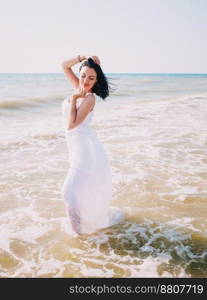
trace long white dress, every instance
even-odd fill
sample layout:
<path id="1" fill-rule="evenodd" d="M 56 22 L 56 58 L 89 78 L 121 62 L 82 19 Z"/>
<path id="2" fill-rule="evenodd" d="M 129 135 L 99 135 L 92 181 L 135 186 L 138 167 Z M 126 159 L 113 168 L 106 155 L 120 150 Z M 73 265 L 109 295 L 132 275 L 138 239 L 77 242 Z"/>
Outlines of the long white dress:
<path id="1" fill-rule="evenodd" d="M 90 126 L 94 112 L 94 108 L 78 126 L 68 130 L 67 128 L 69 121 L 69 110 L 70 106 L 69 97 L 62 102 L 61 107 L 63 118 L 63 127 L 69 152 L 70 167 L 67 174 L 62 187 L 61 194 L 66 205 L 72 231 L 78 234 L 90 234 L 100 229 L 108 227 L 123 221 L 124 217 L 122 210 L 115 207 L 109 207 L 112 199 L 112 181 L 110 165 L 105 151 L 95 132 Z M 77 98 L 76 107 L 78 108 L 85 98 Z"/>

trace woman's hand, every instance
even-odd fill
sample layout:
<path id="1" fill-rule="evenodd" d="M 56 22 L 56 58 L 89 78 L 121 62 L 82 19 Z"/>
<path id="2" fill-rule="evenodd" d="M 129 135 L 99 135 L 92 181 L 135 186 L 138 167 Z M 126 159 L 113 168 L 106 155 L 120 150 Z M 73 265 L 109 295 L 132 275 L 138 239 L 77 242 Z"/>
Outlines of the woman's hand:
<path id="1" fill-rule="evenodd" d="M 88 92 L 87 89 L 82 86 L 78 86 L 80 87 L 74 91 L 72 95 L 73 99 L 74 97 L 76 101 L 79 97 L 80 98 L 85 97 L 86 93 Z"/>
<path id="2" fill-rule="evenodd" d="M 100 65 L 101 65 L 100 60 L 97 56 L 92 55 L 88 55 L 87 54 L 86 59 L 91 58 L 92 58 L 94 62 Z"/>

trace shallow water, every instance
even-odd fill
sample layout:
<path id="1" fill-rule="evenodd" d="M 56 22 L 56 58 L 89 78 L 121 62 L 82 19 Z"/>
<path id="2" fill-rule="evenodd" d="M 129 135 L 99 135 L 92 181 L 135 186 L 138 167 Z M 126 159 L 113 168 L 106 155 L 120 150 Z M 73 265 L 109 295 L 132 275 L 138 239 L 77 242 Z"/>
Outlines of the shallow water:
<path id="1" fill-rule="evenodd" d="M 2 129 L 0 139 L 0 172 L 1 176 L 0 187 L 0 277 L 207 277 L 207 157 L 207 75 L 197 75 L 109 74 L 111 82 L 115 84 L 116 89 L 106 102 L 97 99 L 92 126 L 106 149 L 112 168 L 113 198 L 112 205 L 122 208 L 127 216 L 124 222 L 86 237 L 78 238 L 71 235 L 60 191 L 70 164 L 62 126 L 61 104 L 65 97 L 71 93 L 71 88 L 62 74 L 1 74 L 0 79 L 1 92 L 0 97 L 0 125 Z"/>

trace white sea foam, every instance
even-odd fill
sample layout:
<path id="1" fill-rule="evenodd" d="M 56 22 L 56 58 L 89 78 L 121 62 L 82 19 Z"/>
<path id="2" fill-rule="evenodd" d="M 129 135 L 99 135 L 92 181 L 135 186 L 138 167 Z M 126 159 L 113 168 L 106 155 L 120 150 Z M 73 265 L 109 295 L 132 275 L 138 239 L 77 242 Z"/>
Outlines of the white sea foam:
<path id="1" fill-rule="evenodd" d="M 15 101 L 13 108 L 11 103 L 0 110 L 0 125 L 2 129 L 0 140 L 1 204 L 0 226 L 1 234 L 0 244 L 1 250 L 1 276 L 11 277 L 24 276 L 43 277 L 48 275 L 52 277 L 63 276 L 67 277 L 90 276 L 111 277 L 115 276 L 126 277 L 165 277 L 194 276 L 193 262 L 199 266 L 199 275 L 206 276 L 205 264 L 206 254 L 205 246 L 206 240 L 206 178 L 207 110 L 206 77 L 139 76 L 114 76 L 117 86 L 116 93 L 108 98 L 106 102 L 97 101 L 92 126 L 106 149 L 112 168 L 113 200 L 112 205 L 122 208 L 126 214 L 126 222 L 83 239 L 73 235 L 64 208 L 60 191 L 70 163 L 62 129 L 60 105 L 62 100 L 72 92 L 62 76 L 52 74 L 37 78 L 37 75 L 19 75 L 24 85 L 18 89 L 16 78 L 11 77 L 12 83 L 5 78 L 0 79 L 11 94 L 0 95 L 0 101 Z M 34 100 L 30 95 L 35 93 L 34 82 L 40 86 Z M 24 95 L 22 99 L 18 98 L 20 94 Z"/>

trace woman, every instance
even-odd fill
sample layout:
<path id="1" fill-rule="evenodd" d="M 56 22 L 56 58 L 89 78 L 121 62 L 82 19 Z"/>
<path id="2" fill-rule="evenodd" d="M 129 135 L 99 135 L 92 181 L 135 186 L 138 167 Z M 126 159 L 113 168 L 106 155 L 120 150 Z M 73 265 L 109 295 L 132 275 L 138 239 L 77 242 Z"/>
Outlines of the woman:
<path id="1" fill-rule="evenodd" d="M 62 189 L 62 196 L 67 208 L 72 229 L 76 234 L 89 234 L 101 229 L 115 224 L 123 220 L 123 215 L 121 211 L 115 208 L 109 206 L 112 199 L 112 182 L 110 165 L 105 151 L 95 132 L 90 126 L 96 102 L 95 94 L 104 100 L 109 94 L 109 87 L 108 82 L 100 66 L 100 59 L 96 56 L 81 56 L 79 55 L 63 62 L 62 66 L 67 77 L 75 89 L 71 96 L 63 101 L 62 105 L 63 121 L 66 139 L 70 154 L 70 168 L 64 182 Z M 79 69 L 80 75 L 80 79 L 75 75 L 71 68 L 73 65 L 83 61 Z"/>

